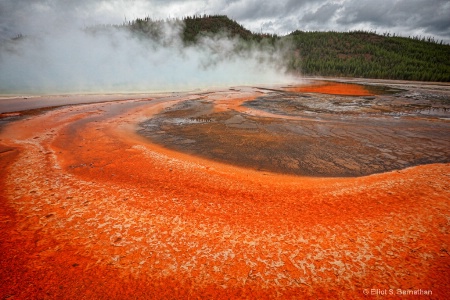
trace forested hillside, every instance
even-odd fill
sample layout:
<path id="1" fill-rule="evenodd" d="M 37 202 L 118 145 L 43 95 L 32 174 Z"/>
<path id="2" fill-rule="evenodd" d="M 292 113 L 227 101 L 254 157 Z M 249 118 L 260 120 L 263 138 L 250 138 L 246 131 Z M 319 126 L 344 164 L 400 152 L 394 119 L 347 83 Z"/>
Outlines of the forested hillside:
<path id="1" fill-rule="evenodd" d="M 195 43 L 199 36 L 219 33 L 229 37 L 239 37 L 243 44 L 256 43 L 286 48 L 285 66 L 289 72 L 298 73 L 303 75 L 357 77 L 433 81 L 450 81 L 450 45 L 428 38 L 415 37 L 411 38 L 392 36 L 388 34 L 380 35 L 373 32 L 360 31 L 348 32 L 306 32 L 297 30 L 285 36 L 280 36 L 258 33 L 253 33 L 226 16 L 204 16 L 187 17 L 176 21 L 184 23 L 182 37 L 185 44 Z M 164 21 L 156 21 L 146 18 L 133 21 L 123 25 L 136 31 L 156 36 Z"/>
<path id="2" fill-rule="evenodd" d="M 295 54 L 292 58 L 290 66 L 291 70 L 300 70 L 303 74 L 330 76 L 344 76 L 374 78 L 434 81 L 450 81 L 450 46 L 431 41 L 400 37 L 389 37 L 361 31 L 343 33 L 339 32 L 307 32 L 295 31 L 285 38 L 292 38 Z"/>
<path id="3" fill-rule="evenodd" d="M 223 33 L 229 36 L 238 36 L 245 40 L 249 40 L 254 38 L 254 34 L 236 22 L 237 21 L 232 20 L 225 16 L 218 16 L 190 17 L 190 16 L 183 19 L 185 25 L 183 33 L 183 40 L 187 43 L 196 41 L 199 34 L 203 33 L 207 33 L 214 34 Z"/>

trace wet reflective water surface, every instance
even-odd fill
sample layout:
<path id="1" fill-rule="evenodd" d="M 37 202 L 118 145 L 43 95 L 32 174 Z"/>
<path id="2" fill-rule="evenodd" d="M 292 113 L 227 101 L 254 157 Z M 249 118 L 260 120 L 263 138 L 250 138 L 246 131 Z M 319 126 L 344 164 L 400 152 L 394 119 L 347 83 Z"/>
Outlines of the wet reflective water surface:
<path id="1" fill-rule="evenodd" d="M 198 98 L 179 102 L 142 123 L 139 132 L 157 143 L 169 148 L 227 163 L 272 172 L 312 176 L 359 176 L 405 168 L 416 165 L 450 161 L 450 93 L 446 88 L 432 87 L 407 87 L 372 86 L 344 83 L 319 81 L 309 85 L 284 87 L 279 89 L 254 88 L 243 90 L 231 90 L 220 99 L 217 94 L 205 94 Z M 233 98 L 233 94 L 247 92 L 248 97 L 237 101 Z"/>

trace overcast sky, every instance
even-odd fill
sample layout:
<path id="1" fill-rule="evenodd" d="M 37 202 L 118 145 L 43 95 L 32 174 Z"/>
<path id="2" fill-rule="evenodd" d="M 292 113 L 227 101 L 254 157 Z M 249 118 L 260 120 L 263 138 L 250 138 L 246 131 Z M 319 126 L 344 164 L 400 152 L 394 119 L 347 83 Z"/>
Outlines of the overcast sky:
<path id="1" fill-rule="evenodd" d="M 122 23 L 125 19 L 130 20 L 139 17 L 166 18 L 181 17 L 196 14 L 225 14 L 254 32 L 276 33 L 282 35 L 297 29 L 307 31 L 313 30 L 324 31 L 332 30 L 341 31 L 361 29 L 374 30 L 378 33 L 388 32 L 406 36 L 414 35 L 431 36 L 450 43 L 450 0 L 276 0 L 115 0 L 0 0 L 0 37 L 14 36 L 20 33 L 26 35 L 53 30 L 54 26 L 64 30 L 67 25 L 85 26 L 101 23 Z"/>

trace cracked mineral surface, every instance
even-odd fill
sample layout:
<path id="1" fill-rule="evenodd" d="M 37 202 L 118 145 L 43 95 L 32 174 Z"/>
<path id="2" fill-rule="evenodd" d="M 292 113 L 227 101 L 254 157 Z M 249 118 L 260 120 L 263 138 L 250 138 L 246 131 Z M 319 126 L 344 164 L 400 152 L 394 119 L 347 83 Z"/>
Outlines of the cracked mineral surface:
<path id="1" fill-rule="evenodd" d="M 200 93 L 156 95 L 103 103 L 76 104 L 36 112 L 3 114 L 4 119 L 15 119 L 1 124 L 0 140 L 0 298 L 5 299 L 150 299 L 198 298 L 219 299 L 308 298 L 359 299 L 372 290 L 431 291 L 434 299 L 450 299 L 450 231 L 449 102 L 450 86 L 401 82 L 358 82 L 362 85 L 321 81 L 297 87 L 244 87 Z"/>

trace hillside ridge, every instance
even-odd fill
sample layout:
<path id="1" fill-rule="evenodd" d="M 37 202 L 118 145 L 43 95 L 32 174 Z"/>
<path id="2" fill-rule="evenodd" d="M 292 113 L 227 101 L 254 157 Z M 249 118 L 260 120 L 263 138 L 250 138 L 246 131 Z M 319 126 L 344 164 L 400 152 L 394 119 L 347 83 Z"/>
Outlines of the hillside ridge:
<path id="1" fill-rule="evenodd" d="M 244 48 L 250 49 L 249 44 L 264 45 L 263 49 L 270 50 L 283 48 L 283 63 L 286 70 L 291 73 L 309 76 L 358 77 L 363 78 L 430 81 L 450 82 L 450 45 L 437 41 L 430 37 L 404 37 L 392 35 L 388 33 L 380 34 L 369 31 L 352 31 L 348 32 L 326 31 L 305 31 L 297 30 L 283 36 L 278 35 L 252 32 L 237 22 L 224 15 L 195 15 L 179 19 L 153 20 L 149 17 L 127 22 L 117 27 L 126 28 L 135 33 L 147 35 L 152 38 L 159 38 L 164 25 L 171 22 L 181 24 L 182 28 L 181 37 L 183 42 L 186 46 L 197 43 L 200 37 L 209 36 L 220 34 L 224 37 L 240 39 Z"/>

